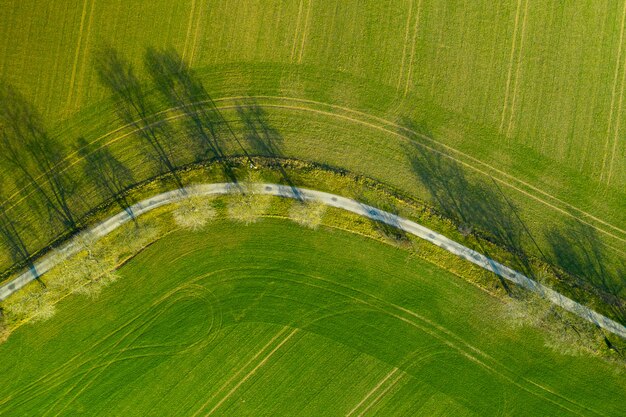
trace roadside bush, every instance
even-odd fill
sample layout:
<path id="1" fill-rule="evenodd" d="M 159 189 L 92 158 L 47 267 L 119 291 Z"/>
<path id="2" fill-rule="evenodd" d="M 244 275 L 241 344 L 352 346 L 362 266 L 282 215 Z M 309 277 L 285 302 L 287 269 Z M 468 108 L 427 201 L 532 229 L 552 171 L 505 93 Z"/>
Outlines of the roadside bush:
<path id="1" fill-rule="evenodd" d="M 177 225 L 184 229 L 195 231 L 202 229 L 207 223 L 215 217 L 216 211 L 213 205 L 213 200 L 209 197 L 197 196 L 195 197 L 191 197 L 177 204 L 173 212 L 173 217 Z"/>
<path id="2" fill-rule="evenodd" d="M 8 326 L 7 325 L 3 310 L 0 309 L 0 343 L 3 343 L 9 337 L 10 331 Z"/>
<path id="3" fill-rule="evenodd" d="M 272 196 L 266 195 L 245 194 L 239 193 L 231 196 L 228 201 L 227 208 L 229 218 L 235 221 L 241 222 L 247 225 L 255 222 L 263 215 L 267 212 L 271 203 Z"/>
<path id="4" fill-rule="evenodd" d="M 300 225 L 306 227 L 313 229 L 317 229 L 321 223 L 324 214 L 326 210 L 326 206 L 324 204 L 317 202 L 304 202 L 295 200 L 289 211 L 289 218 Z"/>
<path id="5" fill-rule="evenodd" d="M 526 292 L 518 294 L 516 298 L 510 297 L 505 300 L 503 320 L 515 328 L 528 326 L 543 330 L 545 345 L 558 353 L 571 356 L 579 356 L 585 354 L 600 355 L 605 346 L 602 331 L 593 324 L 572 315 L 534 293 Z"/>

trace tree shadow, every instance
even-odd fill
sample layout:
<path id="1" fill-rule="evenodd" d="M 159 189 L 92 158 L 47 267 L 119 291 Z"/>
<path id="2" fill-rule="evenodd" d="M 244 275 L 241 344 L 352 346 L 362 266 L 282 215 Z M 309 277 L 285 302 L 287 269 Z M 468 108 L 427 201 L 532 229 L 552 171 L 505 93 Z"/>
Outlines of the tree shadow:
<path id="1" fill-rule="evenodd" d="M 159 174 L 169 173 L 179 188 L 183 187 L 182 181 L 178 173 L 174 150 L 177 145 L 173 130 L 168 122 L 162 118 L 158 120 L 153 120 L 157 112 L 154 103 L 146 92 L 145 87 L 136 75 L 132 64 L 115 49 L 111 47 L 105 47 L 96 52 L 95 64 L 99 80 L 114 98 L 116 111 L 121 122 L 134 128 L 146 150 L 145 154 L 156 166 Z"/>
<path id="2" fill-rule="evenodd" d="M 372 228 L 382 236 L 392 242 L 400 244 L 408 244 L 410 240 L 407 233 L 403 230 L 398 220 L 399 212 L 398 207 L 389 200 L 372 202 L 366 195 L 362 194 L 357 197 L 362 209 L 370 214 L 368 219 Z"/>
<path id="3" fill-rule="evenodd" d="M 464 168 L 446 151 L 421 144 L 420 139 L 414 132 L 420 132 L 420 127 L 415 125 L 409 120 L 402 120 L 400 132 L 412 140 L 404 148 L 414 175 L 428 193 L 437 211 L 443 216 L 453 221 L 457 226 L 460 233 L 467 236 L 473 234 L 506 249 L 512 256 L 511 263 L 513 268 L 530 277 L 535 275 L 526 246 L 528 240 L 537 244 L 525 223 L 520 219 L 519 210 L 503 193 L 496 181 L 492 179 L 489 183 L 483 183 L 467 176 Z M 481 252 L 491 258 L 493 250 L 477 239 Z M 503 279 L 499 278 L 504 288 L 509 291 L 510 287 Z"/>
<path id="4" fill-rule="evenodd" d="M 148 48 L 145 55 L 145 66 L 159 92 L 170 107 L 184 113 L 183 128 L 196 147 L 196 162 L 215 159 L 220 163 L 224 174 L 232 182 L 237 182 L 236 176 L 224 146 L 227 139 L 233 136 L 238 143 L 238 138 L 234 133 L 197 76 L 193 72 L 179 54 L 172 48 L 161 50 L 153 48 Z"/>
<path id="5" fill-rule="evenodd" d="M 27 243 L 23 237 L 26 232 L 25 228 L 18 219 L 7 211 L 4 205 L 0 205 L 0 240 L 7 249 L 10 256 L 15 265 L 28 268 L 42 286 L 45 286 L 39 278 L 39 275 L 32 260 L 32 254 Z M 2 183 L 0 183 L 0 201 L 6 201 Z"/>
<path id="6" fill-rule="evenodd" d="M 76 197 L 76 181 L 67 173 L 63 145 L 46 132 L 40 116 L 30 102 L 10 84 L 3 84 L 0 88 L 0 142 L 0 159 L 7 170 L 13 173 L 17 185 L 30 187 L 38 198 L 40 204 L 44 206 L 53 222 L 58 222 L 66 229 L 73 231 L 78 230 L 77 213 L 82 206 Z"/>
<path id="7" fill-rule="evenodd" d="M 626 287 L 626 266 L 623 261 L 620 265 L 616 265 L 608 259 L 602 243 L 595 229 L 576 220 L 567 221 L 566 226 L 561 228 L 553 227 L 546 232 L 546 236 L 550 249 L 551 260 L 557 268 L 556 273 L 563 279 L 569 278 L 563 273 L 575 278 L 576 282 L 583 290 L 596 292 L 613 314 L 621 323 L 626 323 L 626 303 L 623 298 L 623 294 Z"/>
<path id="8" fill-rule="evenodd" d="M 83 171 L 84 177 L 94 185 L 100 199 L 104 202 L 109 201 L 113 201 L 117 204 L 134 219 L 136 219 L 130 208 L 133 203 L 125 193 L 135 182 L 132 170 L 125 165 L 117 158 L 112 153 L 107 147 L 97 147 L 88 143 L 82 136 L 77 142 L 77 146 L 79 150 L 79 154 L 84 160 Z"/>
<path id="9" fill-rule="evenodd" d="M 240 121 L 243 123 L 244 139 L 253 153 L 270 159 L 270 167 L 274 168 L 278 170 L 283 180 L 292 190 L 292 192 L 297 199 L 302 200 L 302 197 L 296 185 L 289 175 L 284 166 L 282 161 L 284 157 L 282 150 L 283 138 L 279 131 L 270 125 L 266 112 L 254 100 L 248 99 L 236 106 Z"/>
<path id="10" fill-rule="evenodd" d="M 623 292 L 626 273 L 626 266 L 608 267 L 616 263 L 608 260 L 602 243 L 595 229 L 573 220 L 564 226 L 553 227 L 544 234 L 548 245 L 542 248 L 520 216 L 518 207 L 509 200 L 494 179 L 484 183 L 468 177 L 463 166 L 443 149 L 421 143 L 418 135 L 411 133 L 421 130 L 408 120 L 403 120 L 401 132 L 412 141 L 404 148 L 416 178 L 428 193 L 437 211 L 457 225 L 461 234 L 476 234 L 480 252 L 491 258 L 489 246 L 481 244 L 481 237 L 507 250 L 512 257 L 511 266 L 532 279 L 541 280 L 535 272 L 530 255 L 531 249 L 560 277 L 571 285 L 572 277 L 577 278 L 577 285 L 600 296 L 616 317 L 622 322 L 626 321 L 626 305 L 620 296 Z M 500 278 L 501 283 L 507 288 L 506 283 Z"/>

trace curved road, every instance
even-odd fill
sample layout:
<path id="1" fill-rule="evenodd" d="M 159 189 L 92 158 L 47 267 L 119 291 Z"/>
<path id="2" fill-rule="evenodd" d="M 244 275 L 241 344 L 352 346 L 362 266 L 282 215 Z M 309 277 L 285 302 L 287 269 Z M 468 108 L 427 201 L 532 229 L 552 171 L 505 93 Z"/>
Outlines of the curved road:
<path id="1" fill-rule="evenodd" d="M 536 293 L 555 304 L 595 324 L 608 331 L 626 339 L 626 327 L 529 278 L 524 275 L 446 237 L 407 219 L 345 197 L 319 191 L 268 183 L 245 184 L 246 191 L 255 194 L 263 194 L 319 202 L 329 206 L 339 208 L 392 226 L 432 243 L 485 269 L 507 280 Z M 135 204 L 127 211 L 123 211 L 92 228 L 83 232 L 56 251 L 44 257 L 36 263 L 32 270 L 28 270 L 0 288 L 0 302 L 27 284 L 48 271 L 60 262 L 79 252 L 83 247 L 78 243 L 87 237 L 91 240 L 101 238 L 122 225 L 132 220 L 132 216 L 137 217 L 158 207 L 180 201 L 191 196 L 219 195 L 240 192 L 242 186 L 232 183 L 195 185 L 159 194 Z"/>

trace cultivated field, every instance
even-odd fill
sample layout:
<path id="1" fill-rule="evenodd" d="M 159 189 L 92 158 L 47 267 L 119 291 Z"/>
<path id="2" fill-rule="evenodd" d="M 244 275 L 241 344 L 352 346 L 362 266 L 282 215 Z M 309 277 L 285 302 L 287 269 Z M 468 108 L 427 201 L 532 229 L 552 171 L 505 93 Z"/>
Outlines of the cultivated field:
<path id="1" fill-rule="evenodd" d="M 134 170 L 138 181 L 154 174 L 139 152 L 135 137 L 117 121 L 97 74 L 97 51 L 111 45 L 132 62 L 140 79 L 149 80 L 143 59 L 148 47 L 172 47 L 190 65 L 235 129 L 239 126 L 237 108 L 247 96 L 263 109 L 270 124 L 281 135 L 281 156 L 320 162 L 370 176 L 409 195 L 438 203 L 416 176 L 415 156 L 434 148 L 456 161 L 468 177 L 490 185 L 494 178 L 545 252 L 550 252 L 550 236 L 557 235 L 580 242 L 570 224 L 579 220 L 595 234 L 582 240 L 598 240 L 613 283 L 618 281 L 625 261 L 626 225 L 626 163 L 622 127 L 626 113 L 623 103 L 626 55 L 623 45 L 625 7 L 610 1 L 547 5 L 525 0 L 498 3 L 479 1 L 456 5 L 418 0 L 392 2 L 298 1 L 212 1 L 123 3 L 85 0 L 81 7 L 68 7 L 68 3 L 31 0 L 7 5 L 0 10 L 1 64 L 0 76 L 18 87 L 43 115 L 46 126 L 71 151 L 81 136 L 88 142 L 108 143 L 113 153 Z M 35 234 L 35 247 L 45 246 L 58 232 Z M 7 179 L 6 194 L 17 200 L 24 196 Z M 18 210 L 24 218 L 33 213 L 32 204 Z M 538 256 L 533 243 L 526 237 L 529 250 Z M 161 100 L 155 111 L 171 107 Z"/>
<path id="2" fill-rule="evenodd" d="M 79 412 L 97 415 L 351 415 L 436 415 L 439 411 L 459 415 L 618 415 L 623 406 L 624 378 L 601 359 L 565 356 L 543 346 L 542 336 L 530 329 L 510 327 L 501 318 L 502 304 L 486 293 L 437 268 L 388 245 L 342 231 L 324 228 L 313 231 L 282 220 L 267 220 L 242 228 L 238 222 L 218 221 L 202 233 L 177 232 L 157 242 L 120 270 L 121 278 L 95 301 L 77 296 L 62 303 L 54 320 L 19 329 L 0 349 L 2 378 L 0 412 L 4 415 L 74 415 Z"/>
<path id="3" fill-rule="evenodd" d="M 580 2 L 400 0 L 192 0 L 186 1 L 22 0 L 0 4 L 0 282 L 66 238 L 147 196 L 196 182 L 267 181 L 329 191 L 410 218 L 556 289 L 626 324 L 626 0 L 589 0 Z M 174 214 L 172 224 L 194 227 L 215 216 L 220 217 L 200 232 L 170 232 L 123 266 L 98 297 L 64 296 L 72 281 L 89 277 L 85 270 L 32 283 L 40 300 L 64 299 L 38 316 L 55 315 L 51 320 L 21 327 L 25 315 L 13 314 L 11 300 L 0 305 L 0 327 L 20 326 L 0 347 L 0 415 L 289 415 L 624 415 L 623 345 L 545 306 L 533 316 L 536 305 L 485 272 L 446 257 L 434 246 L 405 240 L 400 232 L 330 212 L 316 231 L 274 218 L 243 227 L 254 215 L 287 216 L 307 226 L 310 210 L 241 197 L 236 203 L 184 207 Z M 112 268 L 145 243 L 135 240 L 111 247 L 105 268 Z M 506 294 L 526 300 L 513 309 Z M 589 333 L 592 346 L 579 355 Z"/>

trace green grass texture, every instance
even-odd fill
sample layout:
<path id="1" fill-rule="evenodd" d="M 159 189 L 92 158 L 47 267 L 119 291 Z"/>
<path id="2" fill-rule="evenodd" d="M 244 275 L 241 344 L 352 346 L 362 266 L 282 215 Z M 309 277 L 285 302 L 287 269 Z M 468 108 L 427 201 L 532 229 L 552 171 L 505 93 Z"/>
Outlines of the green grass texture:
<path id="1" fill-rule="evenodd" d="M 0 415 L 8 415 L 211 415 L 439 415 L 621 415 L 626 381 L 614 367 L 599 358 L 566 356 L 544 346 L 542 336 L 530 328 L 509 326 L 500 318 L 501 302 L 476 287 L 397 248 L 357 235 L 324 227 L 314 231 L 283 220 L 267 219 L 248 226 L 220 220 L 200 232 L 175 232 L 158 241 L 120 269 L 118 283 L 105 289 L 96 301 L 76 296 L 63 301 L 54 320 L 21 327 L 0 348 Z"/>

